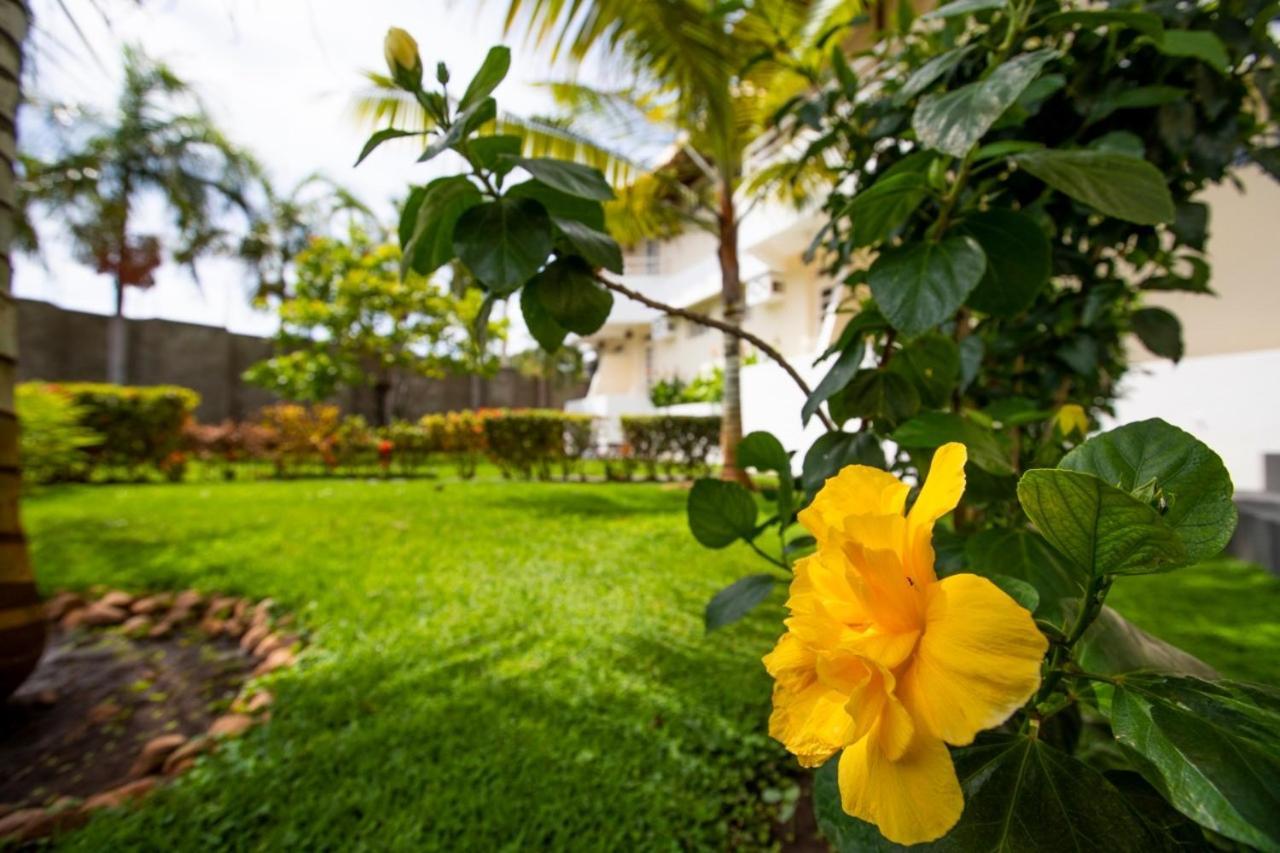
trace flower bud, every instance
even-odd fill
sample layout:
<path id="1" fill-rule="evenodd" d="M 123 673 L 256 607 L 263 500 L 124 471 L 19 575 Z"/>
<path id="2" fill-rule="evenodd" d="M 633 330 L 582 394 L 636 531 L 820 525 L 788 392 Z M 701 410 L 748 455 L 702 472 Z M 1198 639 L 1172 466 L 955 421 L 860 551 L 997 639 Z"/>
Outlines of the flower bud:
<path id="1" fill-rule="evenodd" d="M 407 31 L 397 27 L 390 27 L 384 40 L 384 54 L 393 78 L 403 86 L 416 89 L 421 85 L 422 67 L 417 43 Z"/>

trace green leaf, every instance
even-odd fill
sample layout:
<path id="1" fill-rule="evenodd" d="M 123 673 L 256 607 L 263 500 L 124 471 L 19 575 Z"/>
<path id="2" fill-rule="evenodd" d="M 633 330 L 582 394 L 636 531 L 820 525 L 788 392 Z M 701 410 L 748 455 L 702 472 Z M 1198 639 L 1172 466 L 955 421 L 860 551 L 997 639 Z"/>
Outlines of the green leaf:
<path id="1" fill-rule="evenodd" d="M 1174 807 L 1198 823 L 1239 842 L 1268 850 L 1280 849 L 1280 694 L 1267 687 L 1226 681 L 1210 682 L 1191 677 L 1152 675 L 1123 676 L 1113 692 L 1109 715 L 1115 737 L 1146 779 L 1164 795 Z"/>
<path id="2" fill-rule="evenodd" d="M 861 340 L 855 340 L 841 353 L 830 369 L 806 400 L 802 408 L 802 425 L 807 425 L 809 420 L 819 409 L 822 403 L 843 389 L 858 371 L 865 355 L 865 346 Z"/>
<path id="3" fill-rule="evenodd" d="M 777 582 L 777 578 L 768 574 L 757 574 L 744 577 L 716 593 L 706 606 L 704 616 L 705 631 L 710 632 L 740 620 L 769 596 Z"/>
<path id="4" fill-rule="evenodd" d="M 755 534 L 755 525 L 758 511 L 755 499 L 744 487 L 732 482 L 704 478 L 696 481 L 690 491 L 687 506 L 688 523 L 694 538 L 707 548 L 723 548 L 740 539 L 751 541 Z"/>
<path id="5" fill-rule="evenodd" d="M 889 369 L 902 375 L 913 383 L 919 392 L 924 406 L 939 407 L 948 403 L 960 377 L 960 357 L 958 345 L 949 337 L 936 333 L 928 333 L 909 343 L 896 354 L 890 364 Z"/>
<path id="6" fill-rule="evenodd" d="M 1085 594 L 1088 577 L 1056 551 L 1040 536 L 1032 531 L 1016 529 L 988 529 L 971 536 L 965 543 L 966 570 L 990 578 L 1002 574 L 1031 584 L 1038 592 L 1038 603 L 1033 612 L 1036 618 L 1058 627 L 1064 633 L 1078 611 L 1080 601 Z"/>
<path id="7" fill-rule="evenodd" d="M 971 237 L 956 235 L 937 243 L 914 243 L 882 252 L 869 271 L 869 281 L 872 293 L 882 312 L 895 329 L 909 339 L 937 326 L 951 317 L 982 279 L 987 261 L 979 244 Z"/>
<path id="8" fill-rule="evenodd" d="M 1124 799 L 1105 777 L 1082 762 L 1046 743 L 1044 739 L 1020 735 L 997 738 L 952 753 L 964 794 L 965 808 L 957 825 L 940 840 L 911 850 L 968 853 L 1070 849 L 1142 853 L 1165 846 L 1127 805 Z"/>
<path id="9" fill-rule="evenodd" d="M 887 322 L 871 300 L 866 300 L 858 309 L 856 314 L 847 323 L 835 342 L 814 361 L 814 367 L 837 352 L 845 351 L 858 340 L 871 333 L 889 328 Z"/>
<path id="10" fill-rule="evenodd" d="M 1133 312 L 1130 319 L 1133 332 L 1148 350 L 1155 355 L 1169 359 L 1176 363 L 1181 360 L 1184 352 L 1181 323 L 1175 315 L 1165 309 L 1157 307 L 1146 307 Z"/>
<path id="11" fill-rule="evenodd" d="M 1160 171 L 1143 159 L 1102 151 L 1080 150 L 1042 150 L 1023 153 L 1013 158 L 1020 166 L 1053 188 L 1110 216 L 1139 224 L 1151 225 L 1174 221 L 1175 210 L 1170 192 Z"/>
<path id="12" fill-rule="evenodd" d="M 1094 102 L 1089 111 L 1086 123 L 1092 125 L 1120 109 L 1147 108 L 1175 102 L 1188 97 L 1189 93 L 1186 89 L 1169 86 L 1149 86 L 1131 87 L 1119 86 L 1113 90 L 1103 94 Z"/>
<path id="13" fill-rule="evenodd" d="M 1151 419 L 1126 425 L 1096 436 L 1070 452 L 1058 463 L 1061 468 L 1092 474 L 1123 491 L 1132 493 L 1153 483 L 1165 507 L 1162 519 L 1178 536 L 1185 548 L 1188 561 L 1200 561 L 1218 555 L 1230 540 L 1237 521 L 1231 478 L 1222 460 L 1213 450 L 1190 434 L 1160 419 Z"/>
<path id="14" fill-rule="evenodd" d="M 414 234 L 416 228 L 418 213 L 427 189 L 423 186 L 411 186 L 409 193 L 402 208 L 397 230 L 399 245 L 403 252 L 407 247 Z"/>
<path id="15" fill-rule="evenodd" d="M 926 176 L 916 172 L 907 172 L 883 178 L 855 196 L 847 209 L 847 214 L 852 217 L 852 230 L 853 248 L 872 245 L 887 239 L 904 224 L 914 211 L 931 194 Z"/>
<path id="16" fill-rule="evenodd" d="M 530 180 L 512 186 L 505 191 L 506 198 L 529 198 L 540 202 L 555 219 L 566 219 L 579 222 L 594 230 L 603 232 L 606 226 L 603 207 L 600 202 L 573 196 L 555 189 L 537 180 Z"/>
<path id="17" fill-rule="evenodd" d="M 594 268 L 603 268 L 619 274 L 623 273 L 623 257 L 621 248 L 610 235 L 594 229 L 576 220 L 552 216 L 553 222 L 556 227 L 578 254 Z"/>
<path id="18" fill-rule="evenodd" d="M 377 131 L 371 135 L 362 149 L 354 165 L 357 166 L 378 147 L 384 142 L 393 139 L 414 136 L 420 136 L 426 133 L 422 131 L 414 131 L 388 128 Z"/>
<path id="19" fill-rule="evenodd" d="M 473 159 L 482 168 L 504 174 L 509 171 L 512 158 L 518 157 L 522 147 L 522 137 L 511 135 L 493 135 L 479 137 L 470 141 L 467 148 Z"/>
<path id="20" fill-rule="evenodd" d="M 1108 485 L 1094 475 L 1063 469 L 1035 469 L 1024 474 L 1018 485 L 1017 494 L 1022 507 L 1044 537 L 1077 567 L 1091 577 L 1107 574 L 1141 574 L 1171 569 L 1186 563 L 1186 550 L 1179 538 L 1155 510 L 1126 492 Z"/>
<path id="21" fill-rule="evenodd" d="M 965 390 L 974 381 L 981 366 L 985 353 L 985 346 L 980 337 L 971 335 L 962 340 L 959 346 L 961 370 L 959 380 L 960 390 Z"/>
<path id="22" fill-rule="evenodd" d="M 1207 31 L 1183 30 L 1165 30 L 1162 37 L 1156 41 L 1157 48 L 1166 55 L 1175 57 L 1199 59 L 1223 75 L 1230 74 L 1230 59 L 1222 42 L 1215 33 Z"/>
<path id="23" fill-rule="evenodd" d="M 527 287 L 535 290 L 539 301 L 556 324 L 579 335 L 589 335 L 598 330 L 606 321 L 613 305 L 613 294 L 597 283 L 591 270 L 579 259 L 571 256 L 555 260 L 528 282 Z"/>
<path id="24" fill-rule="evenodd" d="M 893 440 L 905 448 L 920 449 L 933 449 L 949 442 L 957 441 L 966 445 L 971 462 L 984 470 L 997 475 L 1012 475 L 1014 471 L 1008 452 L 1000 443 L 994 432 L 960 415 L 948 412 L 931 411 L 922 413 L 896 429 L 892 436 Z"/>
<path id="25" fill-rule="evenodd" d="M 461 216 L 482 202 L 480 191 L 464 176 L 458 175 L 435 179 L 422 189 L 416 208 L 415 219 L 410 238 L 403 246 L 402 267 L 406 270 L 410 269 L 422 275 L 428 275 L 457 256 L 454 241 L 456 226 Z M 406 216 L 411 207 L 406 204 Z"/>
<path id="26" fill-rule="evenodd" d="M 838 424 L 854 417 L 865 419 L 881 420 L 889 424 L 899 423 L 915 414 L 920 408 L 920 396 L 912 383 L 897 373 L 881 370 L 865 370 L 856 375 L 852 382 L 831 400 L 832 417 Z"/>
<path id="27" fill-rule="evenodd" d="M 521 313 L 528 331 L 544 351 L 552 353 L 560 349 L 569 331 L 556 322 L 540 299 L 537 289 L 532 282 L 521 290 Z"/>
<path id="28" fill-rule="evenodd" d="M 507 75 L 511 60 L 509 47 L 501 46 L 493 46 L 488 52 L 480 68 L 471 80 L 458 104 L 459 111 L 464 111 L 485 99 L 491 94 Z"/>
<path id="29" fill-rule="evenodd" d="M 976 310 L 998 317 L 1013 317 L 1029 308 L 1043 288 L 1047 285 L 1050 277 L 1052 248 L 1046 235 L 1029 215 L 1006 209 L 992 209 L 966 218 L 961 231 L 977 240 L 987 258 L 986 270 L 979 284 L 967 298 L 967 304 Z"/>
<path id="30" fill-rule="evenodd" d="M 1034 612 L 1039 605 L 1040 599 L 1038 590 L 1029 582 L 1003 574 L 994 574 L 987 576 L 990 581 L 1022 607 L 1030 612 Z"/>
<path id="31" fill-rule="evenodd" d="M 791 473 L 790 457 L 781 443 L 775 436 L 766 431 L 755 431 L 743 437 L 737 447 L 737 463 L 743 467 L 754 467 L 760 470 L 770 470 L 775 471 L 789 478 Z"/>
<path id="32" fill-rule="evenodd" d="M 1163 22 L 1159 15 L 1148 12 L 1109 10 L 1095 10 L 1091 11 L 1068 11 L 1047 16 L 1044 20 L 1044 25 L 1051 30 L 1057 30 L 1075 27 L 1083 29 L 1095 29 L 1099 27 L 1121 27 L 1133 29 L 1153 39 L 1159 39 L 1164 31 Z"/>
<path id="33" fill-rule="evenodd" d="M 1028 151 L 1038 150 L 1044 147 L 1042 143 L 1017 140 L 1003 140 L 982 145 L 974 154 L 973 160 L 975 164 L 986 160 L 1010 156 Z"/>
<path id="34" fill-rule="evenodd" d="M 534 178 L 555 189 L 572 196 L 599 201 L 607 201 L 614 198 L 614 194 L 600 170 L 581 164 L 549 158 L 518 158 L 515 163 L 530 173 Z"/>
<path id="35" fill-rule="evenodd" d="M 1073 656 L 1083 669 L 1091 673 L 1107 675 L 1123 674 L 1142 670 L 1215 679 L 1221 677 L 1211 666 L 1186 652 L 1147 633 L 1126 620 L 1112 608 L 1104 606 L 1073 650 Z"/>
<path id="36" fill-rule="evenodd" d="M 539 203 L 531 199 L 503 198 L 471 207 L 458 220 L 453 235 L 456 254 L 487 288 L 500 295 L 511 294 L 539 270 L 552 250 L 552 224 L 546 209 Z"/>
<path id="37" fill-rule="evenodd" d="M 869 433 L 828 432 L 819 437 L 811 446 L 805 456 L 802 467 L 801 484 L 806 494 L 813 495 L 820 489 L 827 479 L 835 475 L 846 466 L 856 464 L 885 469 L 886 462 L 883 450 L 875 436 Z"/>
<path id="38" fill-rule="evenodd" d="M 1001 64 L 987 77 L 948 93 L 929 95 L 922 98 L 913 115 L 912 126 L 922 146 L 963 158 L 1009 107 L 1013 105 L 1046 64 L 1056 56 L 1056 51 L 1041 49 L 1012 58 Z"/>
<path id="39" fill-rule="evenodd" d="M 932 58 L 914 71 L 896 95 L 894 99 L 897 104 L 903 104 L 922 92 L 935 82 L 958 66 L 975 48 L 970 45 L 953 48 Z"/>
<path id="40" fill-rule="evenodd" d="M 922 20 L 943 19 L 985 11 L 1007 8 L 1007 0 L 951 0 L 953 1 L 920 16 Z"/>

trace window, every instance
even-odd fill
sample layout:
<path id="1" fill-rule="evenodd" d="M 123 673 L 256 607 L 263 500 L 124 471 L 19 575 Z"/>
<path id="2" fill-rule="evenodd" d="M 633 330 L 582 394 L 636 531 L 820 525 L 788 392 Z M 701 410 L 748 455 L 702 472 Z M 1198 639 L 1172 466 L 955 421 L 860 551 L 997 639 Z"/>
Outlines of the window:
<path id="1" fill-rule="evenodd" d="M 653 240 L 646 240 L 624 257 L 624 270 L 627 275 L 655 275 L 661 273 L 661 242 Z"/>
<path id="2" fill-rule="evenodd" d="M 820 294 L 818 318 L 820 324 L 825 320 L 833 302 L 835 291 L 835 285 L 830 285 L 822 288 Z"/>

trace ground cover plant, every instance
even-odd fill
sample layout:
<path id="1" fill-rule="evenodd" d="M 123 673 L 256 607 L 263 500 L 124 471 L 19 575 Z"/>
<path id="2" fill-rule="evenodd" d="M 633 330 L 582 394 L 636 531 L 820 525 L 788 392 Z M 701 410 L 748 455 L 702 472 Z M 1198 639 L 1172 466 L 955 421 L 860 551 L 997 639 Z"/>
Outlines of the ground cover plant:
<path id="1" fill-rule="evenodd" d="M 27 502 L 25 511 L 45 591 L 107 582 L 126 589 L 205 588 L 276 600 L 313 632 L 312 652 L 274 684 L 277 705 L 271 724 L 208 760 L 136 811 L 103 815 L 65 842 L 71 850 L 147 848 L 161 838 L 174 850 L 223 845 L 291 849 L 572 847 L 576 849 L 653 848 L 673 843 L 695 849 L 752 849 L 768 844 L 770 820 L 794 781 L 782 749 L 765 736 L 769 681 L 757 658 L 776 635 L 781 594 L 742 623 L 704 637 L 699 611 L 707 594 L 741 572 L 740 556 L 702 550 L 686 533 L 683 492 L 652 485 L 617 486 L 499 482 L 490 481 L 268 481 L 52 488 Z M 1178 643 L 1232 677 L 1275 683 L 1280 679 L 1280 582 L 1251 566 L 1226 560 L 1118 584 L 1108 602 L 1140 627 Z"/>

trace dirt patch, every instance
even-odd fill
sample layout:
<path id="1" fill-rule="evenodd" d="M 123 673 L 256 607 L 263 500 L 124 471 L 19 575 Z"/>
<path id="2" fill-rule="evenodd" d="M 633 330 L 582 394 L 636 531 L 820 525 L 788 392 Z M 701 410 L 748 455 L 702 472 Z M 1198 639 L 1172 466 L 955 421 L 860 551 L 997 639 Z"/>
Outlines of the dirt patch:
<path id="1" fill-rule="evenodd" d="M 127 782 L 143 748 L 158 737 L 175 734 L 190 738 L 205 732 L 220 713 L 225 712 L 256 665 L 230 638 L 211 639 L 193 632 L 179 632 L 163 639 L 134 641 L 117 632 L 57 632 L 35 673 L 10 701 L 0 706 L 0 803 L 23 807 L 49 805 L 63 797 L 84 798 Z"/>

